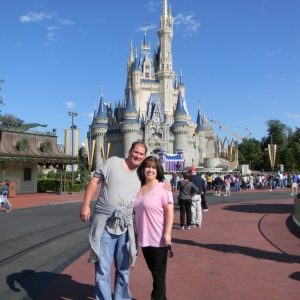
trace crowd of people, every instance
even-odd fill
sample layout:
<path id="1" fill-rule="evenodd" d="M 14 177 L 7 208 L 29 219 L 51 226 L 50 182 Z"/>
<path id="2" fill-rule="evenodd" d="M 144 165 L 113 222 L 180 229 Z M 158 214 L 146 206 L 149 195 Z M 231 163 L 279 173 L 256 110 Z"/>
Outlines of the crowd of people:
<path id="1" fill-rule="evenodd" d="M 243 190 L 265 189 L 269 191 L 272 191 L 279 188 L 291 188 L 291 195 L 296 195 L 299 187 L 300 181 L 299 175 L 294 172 L 290 174 L 286 172 L 280 172 L 276 173 L 263 173 L 255 174 L 251 173 L 245 175 L 237 173 L 225 174 L 216 174 L 208 173 L 201 175 L 205 182 L 205 191 L 213 191 L 215 196 L 220 196 L 221 194 L 220 190 L 224 190 L 225 192 L 224 196 L 230 196 L 232 192 L 238 192 Z M 181 174 L 175 173 L 172 175 L 171 184 L 174 191 L 178 189 L 178 184 L 181 179 Z"/>

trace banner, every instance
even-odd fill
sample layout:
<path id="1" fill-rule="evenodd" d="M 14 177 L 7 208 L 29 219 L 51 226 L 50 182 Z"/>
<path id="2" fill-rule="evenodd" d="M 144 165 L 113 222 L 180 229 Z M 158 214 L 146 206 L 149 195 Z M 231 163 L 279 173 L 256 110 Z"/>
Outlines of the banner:
<path id="1" fill-rule="evenodd" d="M 273 172 L 274 169 L 276 156 L 277 145 L 275 144 L 268 144 L 268 149 L 270 161 L 271 167 Z"/>
<path id="2" fill-rule="evenodd" d="M 101 150 L 103 161 L 106 161 L 107 160 L 109 156 L 110 146 L 111 143 L 101 143 Z"/>
<path id="3" fill-rule="evenodd" d="M 88 139 L 90 140 L 85 140 L 86 150 L 88 158 L 88 165 L 89 169 L 91 169 L 93 160 L 95 144 L 95 140 Z"/>

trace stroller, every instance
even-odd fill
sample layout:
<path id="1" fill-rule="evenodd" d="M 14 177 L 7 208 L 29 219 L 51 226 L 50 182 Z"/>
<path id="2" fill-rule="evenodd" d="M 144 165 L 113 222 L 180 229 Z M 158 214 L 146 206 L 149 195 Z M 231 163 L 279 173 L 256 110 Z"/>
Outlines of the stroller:
<path id="1" fill-rule="evenodd" d="M 10 212 L 12 206 L 8 199 L 6 195 L 0 195 L 0 205 L 5 207 L 6 208 L 6 212 Z"/>

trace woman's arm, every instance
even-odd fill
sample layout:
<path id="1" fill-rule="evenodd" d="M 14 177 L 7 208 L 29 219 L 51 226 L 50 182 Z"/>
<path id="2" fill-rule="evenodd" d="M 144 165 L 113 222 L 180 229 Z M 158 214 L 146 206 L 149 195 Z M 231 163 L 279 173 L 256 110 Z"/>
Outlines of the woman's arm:
<path id="1" fill-rule="evenodd" d="M 167 245 L 171 244 L 171 233 L 173 224 L 174 214 L 174 207 L 173 203 L 171 203 L 164 206 L 164 208 L 166 216 L 165 231 L 164 235 L 164 239 L 165 245 Z"/>

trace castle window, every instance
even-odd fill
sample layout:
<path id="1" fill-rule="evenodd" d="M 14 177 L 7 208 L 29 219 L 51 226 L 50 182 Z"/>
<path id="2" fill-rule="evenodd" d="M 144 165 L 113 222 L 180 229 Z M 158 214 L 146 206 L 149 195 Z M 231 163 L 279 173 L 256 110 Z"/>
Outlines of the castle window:
<path id="1" fill-rule="evenodd" d="M 149 79 L 149 73 L 145 73 L 145 78 Z"/>

